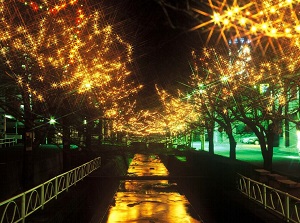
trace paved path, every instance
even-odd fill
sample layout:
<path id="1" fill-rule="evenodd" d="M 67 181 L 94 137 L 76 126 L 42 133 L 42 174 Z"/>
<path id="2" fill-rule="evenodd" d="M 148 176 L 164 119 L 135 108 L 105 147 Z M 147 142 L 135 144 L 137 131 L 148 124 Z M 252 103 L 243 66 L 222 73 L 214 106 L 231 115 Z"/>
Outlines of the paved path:
<path id="1" fill-rule="evenodd" d="M 274 147 L 273 164 L 273 171 L 289 176 L 300 181 L 300 157 L 296 148 L 294 147 L 281 147 Z M 252 164 L 260 168 L 264 167 L 263 166 L 263 159 L 261 151 L 259 145 L 253 145 L 245 144 L 238 142 L 236 152 L 236 159 L 247 162 Z M 227 157 L 229 157 L 229 143 L 223 142 L 225 143 L 220 143 L 215 145 L 215 154 Z M 205 151 L 208 151 L 208 143 L 205 146 Z"/>

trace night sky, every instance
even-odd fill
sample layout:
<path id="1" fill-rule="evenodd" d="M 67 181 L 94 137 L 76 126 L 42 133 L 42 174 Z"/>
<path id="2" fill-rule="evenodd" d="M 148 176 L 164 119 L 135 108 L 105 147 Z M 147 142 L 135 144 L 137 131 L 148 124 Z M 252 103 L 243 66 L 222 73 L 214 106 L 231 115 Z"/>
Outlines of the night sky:
<path id="1" fill-rule="evenodd" d="M 136 81 L 145 86 L 139 95 L 143 98 L 141 102 L 145 108 L 152 107 L 156 105 L 155 84 L 171 92 L 176 92 L 177 87 L 184 87 L 181 83 L 187 83 L 187 79 L 191 73 L 190 64 L 191 49 L 203 47 L 203 39 L 198 31 L 189 32 L 188 29 L 193 27 L 195 20 L 181 13 L 169 10 L 167 16 L 160 5 L 154 0 L 106 0 L 102 2 L 106 5 L 104 9 L 108 20 L 122 37 L 124 39 L 132 45 L 134 50 L 133 59 L 132 75 L 136 78 Z M 172 25 L 168 20 L 169 18 L 172 22 Z"/>

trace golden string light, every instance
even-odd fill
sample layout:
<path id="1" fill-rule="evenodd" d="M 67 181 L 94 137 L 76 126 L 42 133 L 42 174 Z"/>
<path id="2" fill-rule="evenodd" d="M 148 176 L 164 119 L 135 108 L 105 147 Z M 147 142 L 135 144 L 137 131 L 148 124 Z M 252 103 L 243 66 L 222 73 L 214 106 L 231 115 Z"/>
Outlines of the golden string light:
<path id="1" fill-rule="evenodd" d="M 103 10 L 93 10 L 86 5 L 86 1 L 74 0 L 43 0 L 39 1 L 14 0 L 10 1 L 0 1 L 0 58 L 3 68 L 3 72 L 8 74 L 24 92 L 28 94 L 31 100 L 41 102 L 47 107 L 47 103 L 56 101 L 54 97 L 66 98 L 72 95 L 73 106 L 79 105 L 83 109 L 97 111 L 99 114 L 97 118 L 114 119 L 114 127 L 116 131 L 128 131 L 129 125 L 134 132 L 134 127 L 139 120 L 134 121 L 135 109 L 134 95 L 141 89 L 143 85 L 137 85 L 132 77 L 128 68 L 132 60 L 133 47 L 121 37 L 111 24 L 107 24 Z M 146 118 L 148 113 L 140 115 L 141 120 Z"/>
<path id="2" fill-rule="evenodd" d="M 177 97 L 172 96 L 164 90 L 160 89 L 156 87 L 158 96 L 159 96 L 161 103 L 161 108 L 154 111 L 144 110 L 134 111 L 134 106 L 126 106 L 131 108 L 131 112 L 126 112 L 127 116 L 119 116 L 114 123 L 114 130 L 125 132 L 130 135 L 134 135 L 146 138 L 148 137 L 162 135 L 166 136 L 167 134 L 176 135 L 184 133 L 189 130 L 192 124 L 198 121 L 199 115 L 201 113 L 194 111 L 194 104 L 188 101 L 188 99 L 179 92 Z M 112 113 L 117 115 L 117 112 L 112 112 Z"/>
<path id="3" fill-rule="evenodd" d="M 203 11 L 200 9 L 193 9 L 198 13 L 206 17 L 207 21 L 200 24 L 194 27 L 193 30 L 202 28 L 209 31 L 207 42 L 209 42 L 214 32 L 218 34 L 218 40 L 219 42 L 222 38 L 227 45 L 230 39 L 232 40 L 242 37 L 247 37 L 250 41 L 254 42 L 253 45 L 260 48 L 265 53 L 270 46 L 275 51 L 278 47 L 282 52 L 282 46 L 279 40 L 280 38 L 288 39 L 292 45 L 299 45 L 300 31 L 299 12 L 300 8 L 299 4 L 300 0 L 277 0 L 273 1 L 269 0 L 245 1 L 240 1 L 234 0 L 232 3 L 226 0 L 220 1 L 216 1 L 208 0 L 210 11 Z M 265 44 L 261 43 L 263 38 L 268 38 Z"/>
<path id="4" fill-rule="evenodd" d="M 194 90 L 192 94 L 194 96 L 194 100 L 200 107 L 203 106 L 208 110 L 219 110 L 220 113 L 224 113 L 224 109 L 228 107 L 235 107 L 242 106 L 246 108 L 250 106 L 259 107 L 263 110 L 265 109 L 266 114 L 271 115 L 277 105 L 283 106 L 296 98 L 296 91 L 289 91 L 300 84 L 297 74 L 300 67 L 299 58 L 294 55 L 299 55 L 299 50 L 295 49 L 294 54 L 277 58 L 277 60 L 268 60 L 268 58 L 255 57 L 255 55 L 247 50 L 243 52 L 241 45 L 241 49 L 234 53 L 230 54 L 221 53 L 213 48 L 204 48 L 202 52 L 198 53 L 194 51 L 192 53 L 194 64 L 194 71 L 190 83 Z"/>
<path id="5" fill-rule="evenodd" d="M 171 134 L 177 134 L 182 133 L 189 130 L 191 125 L 199 120 L 199 113 L 195 111 L 194 107 L 194 103 L 191 103 L 187 98 L 183 98 L 183 94 L 179 92 L 177 97 L 172 96 L 164 90 L 162 90 L 157 87 L 156 88 L 162 104 L 162 109 L 163 108 L 159 122 L 161 127 L 160 128 L 162 132 L 168 132 Z"/>
<path id="6" fill-rule="evenodd" d="M 141 87 L 139 85 L 136 90 L 130 89 L 128 87 L 134 87 L 125 81 L 130 74 L 125 65 L 131 62 L 132 46 L 121 39 L 119 35 L 115 34 L 111 25 L 107 25 L 101 17 L 101 13 L 97 11 L 85 14 L 82 5 L 77 5 L 78 1 L 61 1 L 59 5 L 53 4 L 49 1 L 42 1 L 38 3 L 34 1 L 20 1 L 6 2 L 2 1 L 0 9 L 1 17 L 0 25 L 5 31 L 0 34 L 0 40 L 3 44 L 0 47 L 1 54 L 5 57 L 8 53 L 12 57 L 13 51 L 18 51 L 22 53 L 32 60 L 35 60 L 44 71 L 39 73 L 38 77 L 33 75 L 29 82 L 37 81 L 42 82 L 48 81 L 53 88 L 64 88 L 68 87 L 77 89 L 77 93 L 84 93 L 94 89 L 99 91 L 105 88 L 106 92 L 105 97 L 108 97 L 108 91 L 116 82 L 119 89 L 126 87 L 128 91 L 127 95 L 137 91 Z M 51 78 L 46 70 L 50 68 L 61 71 L 60 77 L 55 77 Z M 111 91 L 109 96 L 113 97 L 121 94 L 116 91 Z M 12 23 L 10 16 L 15 15 L 14 19 L 20 21 L 20 23 Z M 7 64 L 11 67 L 15 66 L 8 56 Z M 25 21 L 24 17 L 30 17 L 29 22 Z M 22 82 L 28 81 L 23 78 Z M 28 14 L 28 7 L 31 11 Z M 22 84 L 19 78 L 18 83 Z M 34 89 L 33 85 L 30 89 Z M 124 88 L 122 92 L 124 96 Z"/>

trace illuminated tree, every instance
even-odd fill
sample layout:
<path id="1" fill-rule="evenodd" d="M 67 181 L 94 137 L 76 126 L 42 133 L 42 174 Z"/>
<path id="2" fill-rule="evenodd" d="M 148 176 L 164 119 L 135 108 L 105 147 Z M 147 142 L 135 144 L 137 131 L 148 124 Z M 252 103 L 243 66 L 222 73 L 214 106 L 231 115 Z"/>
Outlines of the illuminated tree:
<path id="1" fill-rule="evenodd" d="M 225 0 L 221 1 L 209 1 L 210 10 L 203 11 L 201 8 L 194 10 L 200 14 L 205 15 L 209 20 L 205 23 L 201 23 L 192 29 L 197 29 L 203 27 L 209 30 L 208 42 L 214 31 L 219 35 L 218 39 L 222 38 L 227 45 L 228 41 L 228 33 L 231 38 L 238 38 L 247 36 L 247 38 L 251 40 L 253 48 L 259 47 L 259 49 L 265 54 L 269 47 L 275 52 L 284 52 L 284 46 L 280 41 L 280 39 L 289 39 L 291 44 L 295 46 L 299 44 L 300 28 L 297 13 L 299 9 L 299 0 L 285 1 L 270 1 L 266 0 L 258 1 L 229 1 Z"/>
<path id="2" fill-rule="evenodd" d="M 1 25 L 4 31 L 1 36 L 3 61 L 7 64 L 8 69 L 18 69 L 14 65 L 16 57 L 11 53 L 15 51 L 27 58 L 21 59 L 19 69 L 23 68 L 30 71 L 29 78 L 25 78 L 23 74 L 18 74 L 10 75 L 21 88 L 30 93 L 33 101 L 39 101 L 45 104 L 54 101 L 61 105 L 72 103 L 75 108 L 81 110 L 86 107 L 97 109 L 101 108 L 102 114 L 116 103 L 133 95 L 139 90 L 141 86 L 135 86 L 127 67 L 131 60 L 132 47 L 113 31 L 113 27 L 105 22 L 103 12 L 93 11 L 84 4 L 79 4 L 79 1 L 63 1 L 59 3 L 48 1 L 31 2 L 23 1 L 3 2 L 1 6 L 3 19 Z M 61 107 L 60 111 L 66 110 L 57 116 L 65 117 L 70 113 L 70 109 Z M 35 62 L 37 70 L 28 70 L 28 60 Z M 67 103 L 61 103 L 64 97 Z"/>
<path id="3" fill-rule="evenodd" d="M 206 43 L 214 44 L 215 48 L 220 48 L 220 43 L 225 44 L 228 50 L 224 54 L 230 64 L 225 66 L 227 71 L 232 70 L 226 75 L 229 77 L 239 74 L 239 78 L 242 76 L 244 87 L 236 86 L 237 81 L 232 78 L 226 80 L 232 88 L 225 88 L 224 92 L 234 98 L 235 108 L 229 112 L 248 125 L 257 134 L 262 142 L 265 134 L 269 145 L 262 149 L 262 153 L 265 160 L 265 165 L 270 169 L 273 151 L 273 143 L 274 133 L 280 132 L 280 126 L 283 120 L 289 120 L 297 124 L 300 122 L 297 118 L 291 118 L 291 113 L 296 113 L 299 109 L 299 103 L 294 99 L 298 88 L 299 50 L 299 37 L 300 31 L 298 11 L 299 11 L 299 1 L 270 1 L 266 0 L 258 1 L 226 1 L 228 0 L 216 1 L 211 0 L 203 1 L 186 0 L 182 3 L 178 4 L 172 1 L 159 1 L 171 22 L 170 10 L 190 16 L 197 24 L 192 26 L 191 30 L 198 30 L 203 33 L 207 33 Z M 246 63 L 240 60 L 240 64 L 232 62 L 232 57 L 231 46 L 241 39 L 247 39 L 253 53 L 251 66 L 242 72 L 233 67 Z M 219 60 L 219 56 L 210 60 Z M 218 71 L 220 73 L 224 72 L 223 68 Z M 266 90 L 259 92 L 260 87 Z M 269 112 L 264 111 L 267 107 Z M 248 91 L 249 95 L 243 93 Z M 255 85 L 257 90 L 253 90 Z M 212 68 L 209 64 L 207 67 Z"/>
<path id="4" fill-rule="evenodd" d="M 103 118 L 106 112 L 112 108 L 125 106 L 124 101 L 131 97 L 142 87 L 135 84 L 128 69 L 131 59 L 132 47 L 122 39 L 105 20 L 104 16 L 100 12 L 91 10 L 85 1 L 80 4 L 78 0 L 62 1 L 0 1 L 1 28 L 0 43 L 1 78 L 6 81 L 1 83 L 1 92 L 7 97 L 1 98 L 0 106 L 9 113 L 14 115 L 20 121 L 24 122 L 25 128 L 24 138 L 31 136 L 30 140 L 24 142 L 26 151 L 34 149 L 39 145 L 43 136 L 37 135 L 46 132 L 50 129 L 49 120 L 53 115 L 56 119 L 56 127 L 63 127 L 64 150 L 70 148 L 70 127 L 83 124 L 83 117 L 87 116 L 89 122 Z M 24 161 L 25 166 L 33 166 Z"/>
<path id="5" fill-rule="evenodd" d="M 202 33 L 202 35 L 206 33 L 206 44 L 215 45 L 219 43 L 225 44 L 229 47 L 229 40 L 232 39 L 247 37 L 251 42 L 253 50 L 259 49 L 264 55 L 270 49 L 276 52 L 284 53 L 285 43 L 281 42 L 282 39 L 290 39 L 290 45 L 299 47 L 300 28 L 298 12 L 299 10 L 299 0 L 283 1 L 278 0 L 274 1 L 265 0 L 255 1 L 232 1 L 224 0 L 220 1 L 214 0 L 206 0 L 202 1 L 194 0 L 186 0 L 178 4 L 176 1 L 158 1 L 165 13 L 171 26 L 178 28 L 182 27 L 181 23 L 176 26 L 175 21 L 170 15 L 175 11 L 177 15 L 182 14 L 190 18 L 190 22 L 185 25 L 185 29 L 193 31 L 198 30 Z"/>
<path id="6" fill-rule="evenodd" d="M 236 154 L 236 143 L 233 131 L 236 119 L 233 113 L 231 112 L 232 108 L 236 103 L 230 89 L 237 88 L 238 81 L 241 77 L 246 75 L 245 71 L 249 65 L 247 63 L 246 59 L 250 54 L 243 54 L 243 53 L 232 60 L 232 57 L 220 55 L 213 49 L 206 48 L 200 53 L 193 51 L 192 53 L 194 64 L 194 72 L 191 76 L 190 84 L 193 89 L 192 94 L 195 103 L 203 113 L 204 118 L 209 140 L 209 151 L 213 154 L 214 140 L 213 141 L 215 127 L 214 123 L 218 124 L 220 132 L 225 131 L 228 137 L 230 145 L 230 158 L 235 160 Z M 244 67 L 240 65 L 244 63 Z"/>
<path id="7" fill-rule="evenodd" d="M 229 137 L 230 143 L 235 144 L 232 137 L 232 126 L 236 121 L 240 121 L 247 125 L 257 136 L 259 140 L 264 161 L 265 168 L 271 169 L 273 152 L 274 140 L 276 136 L 281 133 L 283 120 L 289 118 L 291 112 L 295 112 L 295 108 L 291 109 L 286 109 L 291 103 L 297 101 L 297 89 L 299 82 L 297 75 L 299 68 L 299 63 L 285 56 L 277 57 L 273 59 L 262 57 L 255 53 L 251 52 L 249 46 L 245 44 L 237 48 L 240 49 L 234 53 L 232 51 L 225 53 L 220 53 L 213 49 L 205 48 L 202 53 L 202 57 L 196 56 L 196 71 L 198 68 L 198 73 L 192 76 L 192 82 L 195 89 L 194 96 L 199 98 L 199 103 L 202 107 L 207 108 L 206 111 L 215 114 L 206 116 L 217 122 L 225 130 Z M 289 54 L 293 58 L 293 53 L 298 54 L 295 50 Z M 231 146 L 231 155 L 235 147 Z"/>
<path id="8" fill-rule="evenodd" d="M 193 102 L 192 104 L 185 95 L 179 91 L 177 96 L 173 96 L 165 90 L 160 89 L 156 87 L 162 106 L 160 113 L 160 124 L 162 129 L 166 134 L 167 137 L 177 136 L 181 134 L 185 136 L 191 136 L 193 130 L 192 127 L 195 123 L 199 122 L 199 113 L 195 110 Z M 190 147 L 191 140 L 191 139 L 187 140 Z"/>

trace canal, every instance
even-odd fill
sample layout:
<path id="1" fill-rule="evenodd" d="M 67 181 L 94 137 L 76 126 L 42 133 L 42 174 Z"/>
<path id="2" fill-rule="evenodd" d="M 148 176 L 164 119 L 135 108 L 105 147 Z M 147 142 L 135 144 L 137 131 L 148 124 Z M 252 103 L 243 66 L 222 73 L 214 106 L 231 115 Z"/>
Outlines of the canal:
<path id="1" fill-rule="evenodd" d="M 129 153 L 119 154 L 110 152 L 101 154 L 103 164 L 101 168 L 93 173 L 68 191 L 46 205 L 45 210 L 40 210 L 28 217 L 26 222 L 37 223 L 71 223 L 78 222 L 82 223 L 131 222 L 139 223 L 178 222 L 224 223 L 233 222 L 254 223 L 279 222 L 276 217 L 266 212 L 262 207 L 250 202 L 248 198 L 243 196 L 236 190 L 235 179 L 236 173 L 248 169 L 241 163 L 203 153 L 195 155 L 194 153 L 188 154 L 167 155 L 163 154 L 157 155 L 148 155 Z"/>
<path id="2" fill-rule="evenodd" d="M 184 195 L 179 193 L 176 182 L 169 179 L 169 172 L 157 155 L 153 155 L 135 154 L 127 172 L 127 179 L 121 181 L 118 190 L 115 194 L 112 204 L 110 205 L 104 218 L 100 223 L 131 222 L 139 222 L 156 223 L 154 222 L 190 223 L 203 222 Z"/>

